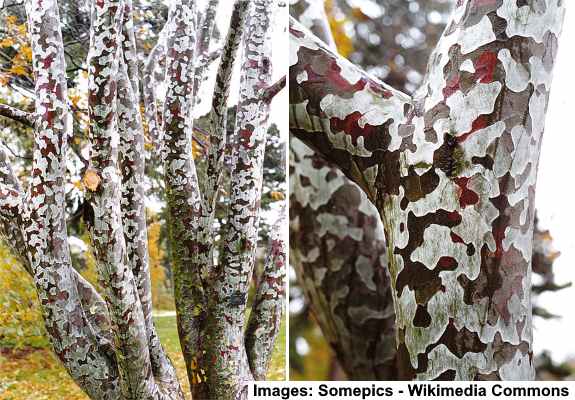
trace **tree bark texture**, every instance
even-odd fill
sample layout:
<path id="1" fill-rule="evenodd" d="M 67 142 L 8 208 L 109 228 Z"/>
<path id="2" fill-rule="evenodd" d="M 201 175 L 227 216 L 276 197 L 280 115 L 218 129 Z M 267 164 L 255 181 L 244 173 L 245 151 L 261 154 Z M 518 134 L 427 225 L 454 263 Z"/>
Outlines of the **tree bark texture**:
<path id="1" fill-rule="evenodd" d="M 377 210 L 361 189 L 335 166 L 303 144 L 298 138 L 290 137 L 290 264 L 295 268 L 302 288 L 326 339 L 332 347 L 339 362 L 349 378 L 363 380 L 393 380 L 397 377 L 395 342 L 394 314 L 383 227 Z M 335 50 L 335 45 L 325 13 L 323 0 L 301 0 L 290 4 L 290 15 L 296 18 L 328 46 Z"/>
<path id="2" fill-rule="evenodd" d="M 270 44 L 270 20 L 274 2 L 259 0 L 249 2 L 241 0 L 235 3 L 229 30 L 218 70 L 213 98 L 206 173 L 200 186 L 191 148 L 193 122 L 186 111 L 193 105 L 194 87 L 199 87 L 205 69 L 196 67 L 191 61 L 196 51 L 207 51 L 206 43 L 196 44 L 194 8 L 193 3 L 176 6 L 170 19 L 174 32 L 168 34 L 166 66 L 169 85 L 164 110 L 164 156 L 170 223 L 179 332 L 193 394 L 197 398 L 230 399 L 244 398 L 247 394 L 247 383 L 254 379 L 263 379 L 269 362 L 270 350 L 277 334 L 279 321 L 277 312 L 270 314 L 270 310 L 281 310 L 283 300 L 274 291 L 283 293 L 283 275 L 269 270 L 269 288 L 260 285 L 266 293 L 252 308 L 253 326 L 248 342 L 244 332 L 247 295 L 255 262 L 255 252 L 257 244 L 262 177 L 262 167 L 270 99 L 268 92 L 271 77 Z M 230 205 L 218 262 L 215 261 L 214 222 L 216 196 L 220 189 L 224 154 L 227 142 L 225 124 L 231 75 L 238 48 L 243 41 L 243 49 L 240 94 L 231 149 L 232 164 L 230 190 Z M 203 33 L 209 29 L 204 19 Z M 269 305 L 263 299 L 270 296 Z"/>
<path id="3" fill-rule="evenodd" d="M 565 7 L 562 1 L 471 0 L 458 2 L 451 20 L 430 59 L 425 81 L 412 98 L 385 85 L 342 58 L 295 21 L 290 22 L 290 130 L 359 185 L 379 211 L 386 235 L 395 314 L 400 378 L 477 380 L 490 379 L 528 380 L 533 378 L 530 288 L 535 186 L 540 146 L 554 60 Z"/>
<path id="4" fill-rule="evenodd" d="M 0 235 L 34 278 L 47 330 L 55 352 L 77 384 L 93 399 L 162 399 L 179 400 L 185 398 L 174 368 L 161 345 L 153 323 L 145 212 L 144 120 L 140 112 L 140 79 L 131 0 L 104 0 L 91 3 L 88 102 L 91 159 L 85 173 L 86 198 L 94 215 L 88 221 L 104 298 L 71 266 L 65 211 L 66 154 L 72 119 L 67 103 L 64 49 L 56 0 L 30 0 L 26 3 L 33 56 L 36 105 L 32 114 L 1 104 L 0 114 L 34 128 L 35 145 L 30 188 L 25 194 L 4 153 L 0 149 Z M 173 3 L 165 29 L 145 64 L 142 96 L 150 135 L 164 163 L 167 203 L 169 211 L 179 333 L 194 399 L 238 399 L 246 396 L 246 381 L 265 378 L 284 303 L 285 251 L 282 236 L 274 236 L 247 329 L 244 336 L 245 302 L 254 265 L 267 119 L 271 99 L 282 85 L 270 85 L 271 63 L 269 56 L 270 20 L 274 2 L 237 0 L 220 65 L 213 103 L 208 173 L 201 188 L 191 150 L 193 122 L 194 86 L 200 86 L 212 56 L 208 53 L 218 2 L 210 0 L 205 14 L 200 19 L 194 1 L 184 0 Z M 223 268 L 214 261 L 214 213 L 226 145 L 225 122 L 231 75 L 239 46 L 244 42 L 244 67 L 233 152 L 232 197 L 228 232 L 230 243 L 221 258 L 228 263 Z M 161 120 L 153 86 L 164 80 L 167 91 Z M 207 296 L 218 296 L 222 303 L 210 303 Z M 165 78 L 155 72 L 165 69 Z M 217 321 L 218 317 L 234 320 Z"/>

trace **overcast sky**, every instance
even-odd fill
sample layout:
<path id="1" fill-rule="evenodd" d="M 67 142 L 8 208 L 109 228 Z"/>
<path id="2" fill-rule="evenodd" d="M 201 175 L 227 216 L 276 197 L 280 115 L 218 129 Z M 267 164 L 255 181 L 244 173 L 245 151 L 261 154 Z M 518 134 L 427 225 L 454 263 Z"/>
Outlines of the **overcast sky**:
<path id="1" fill-rule="evenodd" d="M 575 13 L 574 4 L 568 4 L 563 33 L 560 42 L 544 136 L 537 187 L 536 204 L 542 227 L 549 229 L 554 239 L 555 248 L 561 252 L 561 256 L 555 261 L 554 268 L 558 284 L 571 281 L 575 282 L 575 219 L 573 210 L 575 206 L 575 181 L 569 172 L 571 166 L 575 165 L 575 124 L 572 118 L 575 114 L 575 101 L 573 100 L 575 91 L 575 54 L 572 47 L 575 42 Z M 560 320 L 544 321 L 538 318 L 534 320 L 534 347 L 536 351 L 548 348 L 557 359 L 575 358 L 575 341 L 572 336 L 575 331 L 575 288 L 569 288 L 557 293 L 544 294 L 539 299 L 539 304 L 552 313 L 564 316 Z"/>

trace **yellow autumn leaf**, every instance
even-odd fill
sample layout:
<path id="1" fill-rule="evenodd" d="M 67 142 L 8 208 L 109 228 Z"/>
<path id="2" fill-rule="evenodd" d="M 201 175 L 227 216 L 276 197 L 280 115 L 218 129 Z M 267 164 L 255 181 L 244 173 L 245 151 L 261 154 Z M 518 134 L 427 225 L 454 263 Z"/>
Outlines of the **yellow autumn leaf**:
<path id="1" fill-rule="evenodd" d="M 86 188 L 91 191 L 96 191 L 100 185 L 101 179 L 98 173 L 92 168 L 88 168 L 86 171 L 82 180 L 83 183 Z"/>
<path id="2" fill-rule="evenodd" d="M 273 191 L 271 192 L 270 193 L 270 197 L 275 201 L 283 200 L 285 199 L 285 195 L 281 192 L 277 191 Z"/>
<path id="3" fill-rule="evenodd" d="M 202 155 L 203 151 L 202 147 L 195 141 L 193 141 L 192 144 L 192 155 L 194 159 Z"/>
<path id="4" fill-rule="evenodd" d="M 27 45 L 24 45 L 20 47 L 19 51 L 22 55 L 25 60 L 29 62 L 32 61 L 32 51 L 31 47 Z"/>
<path id="5" fill-rule="evenodd" d="M 9 37 L 8 37 L 1 40 L 0 41 L 0 47 L 9 47 L 14 45 L 15 44 L 15 40 L 13 38 Z"/>
<path id="6" fill-rule="evenodd" d="M 27 32 L 27 29 L 26 24 L 21 24 L 17 26 L 18 33 L 23 36 L 25 36 Z"/>
<path id="7" fill-rule="evenodd" d="M 74 180 L 76 181 L 72 181 L 73 186 L 77 189 L 82 190 L 83 186 L 82 187 L 82 182 L 79 180 Z"/>
<path id="8" fill-rule="evenodd" d="M 69 95 L 70 101 L 71 101 L 73 105 L 77 107 L 79 103 L 81 100 L 81 96 L 76 94 L 71 94 Z"/>
<path id="9" fill-rule="evenodd" d="M 346 34 L 345 29 L 345 24 L 349 21 L 345 18 L 339 18 L 335 17 L 334 6 L 332 0 L 327 0 L 325 3 L 325 8 L 328 19 L 329 25 L 333 35 L 336 46 L 338 51 L 342 56 L 347 57 L 353 52 L 353 46 L 351 38 Z"/>
<path id="10" fill-rule="evenodd" d="M 15 15 L 11 15 L 6 17 L 6 21 L 8 25 L 8 26 L 15 25 L 17 21 L 17 17 Z"/>
<path id="11" fill-rule="evenodd" d="M 27 71 L 25 67 L 21 65 L 13 65 L 9 70 L 9 72 L 16 75 L 20 75 L 24 76 L 27 75 Z"/>

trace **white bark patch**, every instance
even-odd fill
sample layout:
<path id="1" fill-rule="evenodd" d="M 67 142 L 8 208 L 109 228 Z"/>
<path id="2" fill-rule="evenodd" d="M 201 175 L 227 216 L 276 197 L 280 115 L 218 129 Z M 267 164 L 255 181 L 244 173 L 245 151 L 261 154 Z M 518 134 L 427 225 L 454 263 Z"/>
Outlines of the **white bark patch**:
<path id="1" fill-rule="evenodd" d="M 509 50 L 507 49 L 501 49 L 498 54 L 498 59 L 501 61 L 506 73 L 505 84 L 511 90 L 518 93 L 524 91 L 527 87 L 529 83 L 530 75 L 529 71 L 522 65 L 514 60 Z"/>
<path id="2" fill-rule="evenodd" d="M 503 18 L 507 21 L 507 25 L 506 32 L 509 37 L 517 36 L 530 37 L 534 38 L 537 42 L 542 43 L 544 35 L 549 31 L 558 36 L 560 34 L 565 13 L 564 0 L 555 0 L 545 1 L 545 5 L 537 9 L 530 5 L 525 5 L 521 7 L 517 7 L 517 0 L 504 0 L 502 5 L 497 11 L 497 15 Z"/>
<path id="3" fill-rule="evenodd" d="M 473 63 L 469 58 L 462 63 L 460 67 L 460 71 L 472 73 L 475 73 L 475 67 Z"/>
<path id="4" fill-rule="evenodd" d="M 466 95 L 459 91 L 455 93 L 446 100 L 446 104 L 450 109 L 450 116 L 454 122 L 454 128 L 455 132 L 469 132 L 472 128 L 473 123 L 480 115 L 489 114 L 493 111 L 497 97 L 502 87 L 501 82 L 494 82 L 487 84 L 478 84 L 469 91 Z"/>
<path id="5" fill-rule="evenodd" d="M 349 99 L 342 98 L 329 94 L 321 100 L 320 106 L 325 113 L 331 117 L 335 117 L 343 120 L 349 115 L 357 111 L 361 112 L 363 115 L 358 121 L 359 127 L 364 127 L 368 124 L 374 126 L 379 126 L 391 120 L 393 121 L 388 130 L 393 142 L 397 142 L 396 146 L 390 145 L 391 151 L 401 143 L 397 133 L 399 124 L 404 120 L 404 106 L 408 102 L 398 96 L 393 96 L 389 100 L 377 95 L 367 88 L 362 90 L 354 93 L 353 97 Z"/>
<path id="6" fill-rule="evenodd" d="M 468 54 L 476 50 L 482 46 L 490 43 L 496 40 L 496 37 L 489 17 L 486 14 L 480 21 L 480 22 L 460 32 L 459 42 L 461 46 L 461 51 L 463 55 Z"/>

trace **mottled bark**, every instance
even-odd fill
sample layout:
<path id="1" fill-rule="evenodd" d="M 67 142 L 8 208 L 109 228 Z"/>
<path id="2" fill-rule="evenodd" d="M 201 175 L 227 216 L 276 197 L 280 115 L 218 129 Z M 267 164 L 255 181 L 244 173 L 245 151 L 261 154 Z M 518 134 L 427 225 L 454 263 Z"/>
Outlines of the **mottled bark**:
<path id="1" fill-rule="evenodd" d="M 121 372 L 122 395 L 128 399 L 149 399 L 161 397 L 152 375 L 143 310 L 138 295 L 135 278 L 129 263 L 124 236 L 121 207 L 122 197 L 121 178 L 118 173 L 118 150 L 119 136 L 116 125 L 118 76 L 121 71 L 119 67 L 119 55 L 121 55 L 124 4 L 121 0 L 96 2 L 94 6 L 91 35 L 91 46 L 89 58 L 89 93 L 88 106 L 90 119 L 91 163 L 90 169 L 102 179 L 98 186 L 90 188 L 92 192 L 88 198 L 94 212 L 94 223 L 90 228 L 98 269 L 99 276 L 105 290 L 105 297 L 109 310 L 116 349 L 118 366 Z"/>
<path id="2" fill-rule="evenodd" d="M 268 253 L 264 265 L 264 269 L 260 278 L 245 335 L 245 344 L 249 365 L 255 380 L 265 380 L 275 340 L 280 328 L 285 299 L 286 251 L 287 246 L 283 233 L 286 220 L 285 209 L 280 210 L 280 216 L 274 225 L 268 248 Z"/>
<path id="3" fill-rule="evenodd" d="M 535 183 L 540 144 L 553 64 L 564 11 L 563 1 L 535 1 L 493 0 L 458 2 L 453 17 L 430 60 L 428 72 L 420 90 L 410 98 L 378 82 L 333 53 L 295 22 L 291 25 L 290 98 L 290 127 L 293 133 L 339 167 L 364 190 L 380 212 L 386 234 L 396 316 L 397 341 L 401 377 L 408 379 L 533 379 L 530 286 Z"/>
<path id="4" fill-rule="evenodd" d="M 350 379 L 371 380 L 391 380 L 396 378 L 394 313 L 383 228 L 378 215 L 364 193 L 331 165 L 296 139 L 292 139 L 290 146 L 290 263 L 296 270 L 300 286 L 303 290 L 324 336 L 333 349 L 342 367 Z"/>
<path id="5" fill-rule="evenodd" d="M 209 65 L 210 57 L 209 47 L 216 20 L 216 12 L 219 4 L 219 0 L 209 0 L 204 13 L 201 17 L 200 27 L 198 36 L 195 61 L 194 82 L 193 93 L 198 93 L 205 78 L 205 73 L 206 69 Z M 194 105 L 201 103 L 201 96 L 194 96 Z"/>
<path id="6" fill-rule="evenodd" d="M 119 163 L 122 176 L 122 221 L 128 264 L 133 273 L 137 289 L 138 297 L 142 310 L 152 371 L 155 381 L 163 395 L 168 399 L 180 399 L 184 398 L 174 367 L 165 352 L 159 340 L 152 318 L 152 299 L 148 252 L 148 244 L 145 208 L 144 171 L 144 138 L 141 117 L 135 100 L 137 97 L 128 78 L 129 74 L 127 68 L 124 63 L 121 68 L 118 86 L 118 126 L 120 134 L 120 159 Z"/>
<path id="7" fill-rule="evenodd" d="M 0 116 L 8 118 L 21 123 L 29 127 L 33 127 L 34 123 L 33 115 L 27 112 L 8 105 L 0 103 Z"/>
<path id="8" fill-rule="evenodd" d="M 202 349 L 204 323 L 206 316 L 204 291 L 201 274 L 202 263 L 198 259 L 198 237 L 200 230 L 205 228 L 201 223 L 203 209 L 195 165 L 191 150 L 192 130 L 193 122 L 187 112 L 193 104 L 193 81 L 194 67 L 193 63 L 196 44 L 196 8 L 192 1 L 183 1 L 176 4 L 170 12 L 166 62 L 167 91 L 164 109 L 164 147 L 163 152 L 166 189 L 166 197 L 170 218 L 169 224 L 173 273 L 179 336 L 193 395 L 199 398 L 208 398 L 207 385 L 201 373 L 208 367 L 204 363 Z"/>
<path id="9" fill-rule="evenodd" d="M 270 20 L 273 2 L 261 0 L 254 0 L 246 28 L 240 84 L 240 96 L 237 109 L 232 156 L 230 199 L 221 263 L 214 271 L 209 299 L 209 310 L 213 317 L 210 324 L 210 342 L 207 355 L 216 362 L 208 378 L 222 383 L 212 395 L 223 400 L 247 395 L 247 381 L 254 378 L 249 368 L 244 343 L 243 331 L 248 290 L 254 266 L 258 235 L 259 215 L 263 169 L 263 161 L 269 104 L 264 99 L 265 90 L 270 86 L 271 72 Z M 240 392 L 231 396 L 230 391 L 240 387 Z"/>
<path id="10" fill-rule="evenodd" d="M 143 69 L 143 78 L 142 85 L 143 99 L 145 111 L 145 120 L 147 123 L 149 139 L 156 151 L 160 151 L 163 138 L 163 130 L 158 115 L 158 107 L 155 92 L 155 87 L 158 81 L 156 77 L 159 66 L 165 57 L 166 49 L 167 32 L 171 22 L 169 19 L 159 34 L 156 44 L 148 56 Z"/>
<path id="11" fill-rule="evenodd" d="M 64 196 L 66 151 L 70 115 L 66 103 L 66 82 L 63 47 L 56 1 L 29 1 L 28 8 L 36 85 L 36 111 L 33 115 L 8 107 L 0 107 L 0 114 L 28 125 L 35 123 L 35 146 L 31 184 L 28 194 L 24 194 L 4 154 L 0 149 L 0 234 L 34 278 L 44 315 L 46 326 L 56 354 L 81 388 L 93 399 L 183 399 L 183 394 L 172 365 L 159 342 L 151 316 L 151 297 L 145 217 L 143 120 L 139 110 L 139 82 L 131 0 L 102 0 L 92 4 L 88 99 L 91 159 L 84 176 L 86 197 L 94 218 L 87 218 L 106 301 L 72 268 L 68 247 Z M 240 342 L 238 370 L 232 371 L 238 378 L 222 381 L 213 369 L 218 362 L 206 362 L 207 344 L 226 348 L 230 335 L 206 338 L 206 320 L 217 327 L 216 312 L 208 318 L 206 293 L 218 293 L 205 284 L 214 272 L 214 199 L 207 205 L 197 177 L 191 150 L 193 122 L 189 112 L 194 103 L 194 79 L 214 59 L 210 54 L 198 61 L 194 56 L 196 48 L 196 13 L 194 1 L 175 2 L 156 50 L 150 56 L 147 70 L 154 73 L 165 58 L 167 95 L 161 125 L 158 118 L 152 86 L 163 79 L 154 74 L 143 84 L 147 117 L 154 121 L 154 141 L 161 147 L 164 165 L 180 337 L 194 399 L 240 398 L 245 395 L 245 380 L 264 377 L 282 313 L 283 275 L 280 246 L 277 242 L 257 297 L 248 339 L 243 336 L 243 315 L 237 319 Z M 256 3 L 251 10 L 248 55 L 256 60 L 242 80 L 243 101 L 239 127 L 251 122 L 259 140 L 256 153 L 235 150 L 235 160 L 241 155 L 252 181 L 261 183 L 263 149 L 269 102 L 283 84 L 269 85 L 269 59 L 263 62 L 258 58 L 269 38 L 266 29 L 272 4 Z M 236 7 L 216 90 L 217 113 L 224 118 L 231 74 L 249 2 L 240 0 Z M 208 134 L 216 150 L 225 136 L 223 119 L 218 119 Z M 256 216 L 243 228 L 257 235 L 259 196 L 250 209 Z M 213 27 L 216 1 L 210 1 L 205 22 Z M 211 28 L 204 26 L 199 50 L 206 51 Z M 257 118 L 248 119 L 247 112 L 256 104 L 260 107 Z M 248 282 L 256 259 L 250 258 L 251 265 L 243 264 Z M 215 180 L 207 180 L 216 193 L 221 165 Z M 214 153 L 215 166 L 223 157 L 223 151 Z M 248 348 L 255 372 L 250 371 Z M 260 196 L 260 186 L 253 193 Z"/>
<path id="12" fill-rule="evenodd" d="M 249 3 L 245 1 L 237 1 L 234 6 L 224 47 L 218 68 L 212 101 L 212 108 L 210 114 L 210 144 L 208 151 L 204 193 L 207 207 L 213 212 L 215 204 L 217 190 L 220 184 L 223 171 L 224 154 L 227 142 L 227 100 L 230 94 L 231 78 L 237 54 L 243 35 Z"/>
<path id="13" fill-rule="evenodd" d="M 57 1 L 30 1 L 26 3 L 29 23 L 35 80 L 36 109 L 35 144 L 31 184 L 24 205 L 22 229 L 29 260 L 49 337 L 56 353 L 72 377 L 91 397 L 101 399 L 117 399 L 120 395 L 119 377 L 116 361 L 109 353 L 109 343 L 97 335 L 82 306 L 70 258 L 67 240 L 64 193 L 65 158 L 70 125 L 70 117 L 66 104 L 66 81 L 63 45 L 59 22 Z"/>
<path id="14" fill-rule="evenodd" d="M 395 327 L 390 280 L 386 264 L 387 256 L 382 224 L 377 210 L 360 188 L 350 180 L 335 166 L 326 161 L 293 136 L 290 140 L 290 263 L 296 270 L 299 281 L 323 334 L 334 350 L 340 364 L 350 379 L 369 380 L 391 380 L 397 378 L 397 369 L 395 363 Z M 301 0 L 290 4 L 290 14 L 299 20 L 331 48 L 336 49 L 321 0 Z"/>

